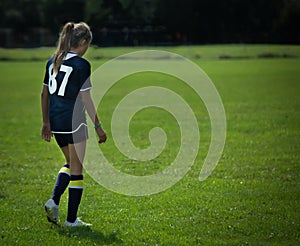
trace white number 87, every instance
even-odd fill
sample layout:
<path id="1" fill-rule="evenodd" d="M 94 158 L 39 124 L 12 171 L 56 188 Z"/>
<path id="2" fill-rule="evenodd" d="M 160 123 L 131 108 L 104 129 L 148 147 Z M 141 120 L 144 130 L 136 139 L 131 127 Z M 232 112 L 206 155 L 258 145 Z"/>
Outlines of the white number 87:
<path id="1" fill-rule="evenodd" d="M 65 74 L 63 78 L 63 80 L 59 89 L 58 94 L 60 96 L 64 96 L 67 83 L 68 83 L 68 79 L 73 70 L 73 68 L 62 64 L 59 71 L 65 72 Z M 57 88 L 57 82 L 55 78 L 57 74 L 56 75 L 53 71 L 53 65 L 52 63 L 49 67 L 49 93 L 52 94 L 56 92 Z"/>

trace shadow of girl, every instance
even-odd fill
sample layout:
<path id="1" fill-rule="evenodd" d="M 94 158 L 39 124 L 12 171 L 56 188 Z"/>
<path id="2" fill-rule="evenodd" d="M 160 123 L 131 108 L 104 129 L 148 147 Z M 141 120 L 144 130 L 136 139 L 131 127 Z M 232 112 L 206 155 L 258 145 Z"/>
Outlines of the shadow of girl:
<path id="1" fill-rule="evenodd" d="M 88 227 L 76 227 L 72 228 L 72 227 L 68 228 L 64 227 L 59 227 L 58 232 L 60 235 L 71 238 L 76 238 L 78 241 L 83 240 L 81 241 L 89 240 L 87 241 L 92 241 L 97 244 L 103 245 L 121 243 L 123 242 L 119 239 L 117 237 L 118 232 L 113 232 L 107 235 L 105 235 L 101 232 L 99 232 Z"/>

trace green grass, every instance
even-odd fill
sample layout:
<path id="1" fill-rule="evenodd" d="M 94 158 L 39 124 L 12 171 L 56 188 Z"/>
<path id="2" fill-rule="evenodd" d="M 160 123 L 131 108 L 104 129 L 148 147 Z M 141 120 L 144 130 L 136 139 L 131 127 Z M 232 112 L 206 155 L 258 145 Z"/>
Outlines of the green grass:
<path id="1" fill-rule="evenodd" d="M 292 45 L 253 45 L 241 44 L 239 45 L 213 45 L 191 46 L 156 47 L 126 47 L 104 48 L 93 46 L 87 51 L 86 58 L 94 60 L 104 60 L 113 58 L 121 55 L 127 53 L 139 50 L 150 49 L 159 49 L 179 54 L 191 59 L 210 59 L 214 58 L 227 59 L 250 59 L 264 57 L 270 58 L 285 57 L 295 58 L 300 57 L 300 46 Z M 42 48 L 30 49 L 6 49 L 0 48 L 0 60 L 5 61 L 43 61 L 48 59 L 51 54 L 55 51 L 55 48 L 49 47 L 40 47 Z"/>
<path id="2" fill-rule="evenodd" d="M 163 85 L 179 93 L 189 104 L 194 111 L 200 126 L 201 144 L 198 157 L 191 171 L 179 182 L 168 190 L 158 194 L 144 197 L 129 197 L 111 192 L 100 186 L 86 174 L 84 195 L 80 208 L 80 217 L 94 225 L 91 229 L 67 229 L 48 224 L 44 214 L 43 205 L 51 194 L 57 172 L 64 161 L 54 141 L 49 144 L 40 139 L 41 116 L 40 107 L 40 95 L 45 61 L 30 61 L 29 57 L 47 58 L 54 49 L 26 50 L 0 50 L 0 57 L 10 57 L 12 61 L 0 62 L 1 81 L 0 100 L 1 121 L 0 126 L 0 167 L 0 245 L 160 245 L 298 245 L 300 241 L 300 96 L 300 58 L 282 58 L 283 54 L 300 57 L 300 46 L 256 46 L 229 45 L 221 46 L 172 47 L 166 49 L 186 56 L 198 64 L 212 79 L 223 100 L 227 119 L 227 137 L 224 152 L 218 166 L 207 180 L 199 183 L 198 178 L 209 143 L 209 119 L 202 103 L 192 91 L 175 79 L 164 75 L 144 73 L 130 76 L 121 81 L 110 90 L 100 108 L 103 123 L 108 133 L 109 141 L 101 148 L 118 169 L 131 174 L 140 175 L 152 174 L 166 167 L 177 153 L 180 135 L 174 118 L 163 110 L 149 109 L 140 112 L 133 118 L 130 131 L 134 143 L 143 148 L 149 144 L 147 136 L 148 130 L 155 125 L 163 126 L 168 136 L 168 145 L 161 157 L 147 165 L 128 160 L 118 152 L 111 138 L 110 121 L 113 109 L 120 99 L 130 91 L 143 85 Z M 90 59 L 94 70 L 110 57 L 134 50 L 133 48 L 92 49 L 86 56 L 90 58 L 97 56 L 97 60 Z M 66 216 L 67 194 L 62 197 L 60 217 L 64 220 Z M 258 58 L 259 54 L 281 54 L 271 59 Z M 236 58 L 247 57 L 247 59 L 214 59 L 224 54 Z"/>

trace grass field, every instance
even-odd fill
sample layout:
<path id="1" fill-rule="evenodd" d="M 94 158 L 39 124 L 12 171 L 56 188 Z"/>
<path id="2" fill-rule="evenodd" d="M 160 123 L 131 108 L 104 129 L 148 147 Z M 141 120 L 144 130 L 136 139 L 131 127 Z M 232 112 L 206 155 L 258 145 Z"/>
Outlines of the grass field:
<path id="1" fill-rule="evenodd" d="M 209 118 L 202 102 L 189 88 L 173 78 L 158 74 L 143 73 L 125 78 L 110 90 L 100 108 L 101 117 L 110 139 L 102 148 L 104 152 L 117 168 L 125 172 L 137 175 L 153 174 L 169 165 L 178 150 L 180 134 L 172 116 L 162 110 L 146 109 L 138 113 L 133 119 L 131 126 L 132 141 L 141 148 L 148 145 L 148 132 L 154 126 L 159 125 L 166 131 L 168 138 L 167 148 L 159 158 L 149 163 L 138 163 L 127 159 L 118 152 L 111 138 L 110 121 L 115 106 L 124 95 L 141 85 L 161 85 L 176 91 L 187 101 L 195 113 L 200 126 L 201 144 L 198 156 L 190 172 L 179 182 L 168 190 L 155 195 L 140 197 L 133 197 L 116 194 L 100 186 L 86 174 L 84 194 L 80 209 L 82 219 L 93 224 L 92 229 L 68 229 L 49 224 L 45 217 L 43 205 L 51 194 L 57 172 L 64 161 L 54 141 L 49 144 L 40 139 L 41 116 L 40 95 L 46 60 L 54 50 L 50 48 L 30 50 L 0 50 L 0 70 L 1 74 L 0 107 L 1 118 L 0 127 L 1 146 L 0 193 L 0 245 L 229 245 L 300 245 L 300 61 L 300 46 L 225 45 L 221 46 L 194 46 L 163 48 L 169 51 L 184 55 L 196 63 L 209 75 L 222 97 L 227 117 L 227 136 L 225 148 L 220 162 L 210 177 L 203 182 L 199 182 L 198 177 L 208 148 L 210 135 Z M 87 55 L 94 70 L 110 58 L 136 49 L 133 48 L 92 48 Z M 67 194 L 62 197 L 60 216 L 63 221 L 66 216 Z"/>

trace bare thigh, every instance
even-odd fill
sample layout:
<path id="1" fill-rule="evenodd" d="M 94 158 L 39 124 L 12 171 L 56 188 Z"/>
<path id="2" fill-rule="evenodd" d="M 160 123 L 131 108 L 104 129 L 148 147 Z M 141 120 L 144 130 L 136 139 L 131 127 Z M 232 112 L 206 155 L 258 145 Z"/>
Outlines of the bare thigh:
<path id="1" fill-rule="evenodd" d="M 70 164 L 70 157 L 69 150 L 68 146 L 65 146 L 61 148 L 62 151 L 64 155 L 66 162 L 66 164 Z"/>
<path id="2" fill-rule="evenodd" d="M 82 165 L 84 158 L 86 146 L 86 141 L 81 141 L 83 142 L 73 144 L 69 144 L 68 146 L 70 161 L 70 171 L 71 175 L 81 175 L 82 173 L 83 166 Z"/>

